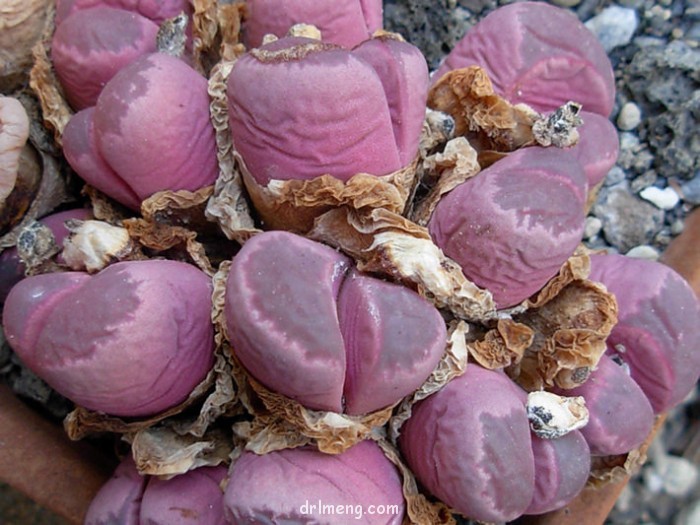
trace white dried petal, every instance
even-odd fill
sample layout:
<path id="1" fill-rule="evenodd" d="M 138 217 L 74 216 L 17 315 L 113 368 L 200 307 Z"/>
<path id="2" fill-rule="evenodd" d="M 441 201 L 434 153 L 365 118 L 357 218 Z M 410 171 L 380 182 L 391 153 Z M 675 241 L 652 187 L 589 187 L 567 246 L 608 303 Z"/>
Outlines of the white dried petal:
<path id="1" fill-rule="evenodd" d="M 288 31 L 287 36 L 294 37 L 302 37 L 309 38 L 321 41 L 322 37 L 321 31 L 315 26 L 310 24 L 303 23 L 299 23 L 292 26 Z"/>
<path id="2" fill-rule="evenodd" d="M 583 397 L 565 397 L 543 391 L 536 391 L 528 394 L 527 413 L 531 428 L 538 437 L 545 439 L 555 439 L 561 437 L 574 430 L 578 430 L 586 425 L 589 419 L 589 414 Z"/>
<path id="3" fill-rule="evenodd" d="M 112 262 L 128 255 L 133 249 L 133 244 L 128 232 L 125 228 L 114 226 L 102 221 L 94 220 L 79 221 L 71 220 L 65 224 L 71 233 L 64 241 L 62 256 L 68 266 L 74 270 L 85 270 L 89 272 L 99 271 Z"/>

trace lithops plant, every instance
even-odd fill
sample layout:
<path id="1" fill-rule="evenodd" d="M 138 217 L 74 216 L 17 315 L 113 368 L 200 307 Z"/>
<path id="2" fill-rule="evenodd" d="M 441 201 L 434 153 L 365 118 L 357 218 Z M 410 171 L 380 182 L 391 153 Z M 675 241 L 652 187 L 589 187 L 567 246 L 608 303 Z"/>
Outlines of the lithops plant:
<path id="1" fill-rule="evenodd" d="M 417 155 L 418 141 L 423 120 L 428 78 L 425 60 L 417 48 L 404 42 L 382 40 L 372 45 L 385 59 L 377 69 L 363 57 L 372 50 L 354 52 L 315 40 L 298 37 L 287 37 L 253 50 L 237 61 L 228 79 L 229 119 L 234 146 L 259 184 L 266 185 L 270 180 L 311 179 L 327 174 L 344 181 L 357 173 L 385 175 L 404 167 Z M 259 78 L 267 79 L 261 85 Z"/>
<path id="2" fill-rule="evenodd" d="M 629 367 L 631 376 L 648 397 L 655 413 L 664 412 L 681 402 L 692 389 L 700 376 L 700 333 L 697 322 L 700 317 L 700 304 L 694 292 L 683 278 L 670 268 L 658 262 L 612 255 L 595 255 L 591 257 L 591 279 L 602 283 L 616 296 L 619 306 L 619 322 L 614 328 L 608 340 L 610 354 L 614 355 Z"/>
<path id="3" fill-rule="evenodd" d="M 352 523 L 399 525 L 403 522 L 405 509 L 399 474 L 383 453 L 377 444 L 371 441 L 363 441 L 338 455 L 323 454 L 311 447 L 281 450 L 262 455 L 246 452 L 232 465 L 224 500 L 226 516 L 230 523 Z"/>
<path id="4" fill-rule="evenodd" d="M 226 286 L 226 327 L 234 352 L 249 373 L 268 388 L 295 400 L 308 408 L 359 415 L 378 410 L 394 404 L 420 386 L 429 375 L 442 355 L 446 342 L 445 325 L 437 310 L 411 290 L 364 275 L 351 268 L 350 259 L 328 247 L 286 232 L 266 232 L 251 239 L 233 260 Z"/>
<path id="5" fill-rule="evenodd" d="M 95 497 L 88 510 L 84 521 L 84 525 L 107 525 L 116 523 L 127 525 L 224 525 L 223 489 L 221 485 L 227 474 L 227 470 L 225 466 L 197 468 L 181 475 L 166 480 L 140 475 L 132 458 L 128 456 L 117 467 L 111 479 L 106 482 Z"/>
<path id="6" fill-rule="evenodd" d="M 28 367 L 60 393 L 85 408 L 117 416 L 136 417 L 157 414 L 180 404 L 204 378 L 213 364 L 213 327 L 209 317 L 211 306 L 211 282 L 204 273 L 189 264 L 164 259 L 116 263 L 93 276 L 79 272 L 51 273 L 25 278 L 11 290 L 3 308 L 3 326 L 8 342 Z"/>
<path id="7" fill-rule="evenodd" d="M 214 182 L 218 173 L 214 130 L 209 120 L 209 102 L 206 79 L 180 60 L 160 52 L 143 56 L 122 69 L 105 87 L 94 108 L 76 114 L 67 125 L 64 137 L 64 153 L 76 172 L 86 181 L 121 203 L 137 209 L 140 202 L 157 192 L 167 190 L 197 190 Z"/>
<path id="8" fill-rule="evenodd" d="M 477 285 L 490 291 L 499 308 L 516 305 L 537 291 L 558 272 L 562 264 L 571 256 L 582 237 L 587 186 L 587 179 L 581 167 L 564 151 L 554 148 L 529 147 L 516 151 L 455 188 L 439 201 L 431 217 L 428 226 L 432 239 L 445 253 L 462 267 L 465 275 Z"/>
<path id="9" fill-rule="evenodd" d="M 54 33 L 51 50 L 51 58 L 58 78 L 72 107 L 77 110 L 95 105 L 98 97 L 104 86 L 117 72 L 140 56 L 155 52 L 158 27 L 155 23 L 141 15 L 126 10 L 107 7 L 97 7 L 90 9 L 78 10 L 63 20 Z"/>
<path id="10" fill-rule="evenodd" d="M 613 71 L 607 54 L 598 40 L 572 13 L 543 2 L 519 2 L 497 9 L 472 28 L 455 47 L 432 78 L 436 80 L 449 70 L 477 65 L 486 69 L 498 94 L 515 104 L 523 102 L 538 111 L 551 111 L 570 100 L 580 103 L 586 111 L 594 112 L 607 117 L 613 109 L 615 88 Z"/>
<path id="11" fill-rule="evenodd" d="M 159 24 L 166 20 L 176 16 L 182 12 L 189 13 L 191 10 L 191 3 L 187 0 L 56 0 L 56 24 L 59 25 L 74 12 L 103 6 L 121 9 L 137 13 Z"/>
<path id="12" fill-rule="evenodd" d="M 250 48 L 259 47 L 263 42 L 263 37 L 267 34 L 283 37 L 293 25 L 302 23 L 315 25 L 321 32 L 323 41 L 350 48 L 369 38 L 374 32 L 382 27 L 382 2 L 378 0 L 262 0 L 250 0 L 246 3 L 247 13 L 243 30 L 245 45 Z"/>

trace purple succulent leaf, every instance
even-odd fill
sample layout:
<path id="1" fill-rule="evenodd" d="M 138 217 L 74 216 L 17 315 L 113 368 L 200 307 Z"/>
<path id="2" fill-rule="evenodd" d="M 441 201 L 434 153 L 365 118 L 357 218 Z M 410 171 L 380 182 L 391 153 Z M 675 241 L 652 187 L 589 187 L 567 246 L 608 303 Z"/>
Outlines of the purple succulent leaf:
<path id="1" fill-rule="evenodd" d="M 512 153 L 454 189 L 439 201 L 428 225 L 432 239 L 445 253 L 462 267 L 465 275 L 477 285 L 490 291 L 500 309 L 519 303 L 537 291 L 558 272 L 562 264 L 571 256 L 582 237 L 587 183 L 585 174 L 577 162 L 571 162 L 570 153 L 553 148 L 528 147 Z"/>
<path id="2" fill-rule="evenodd" d="M 649 399 L 655 413 L 664 412 L 681 402 L 693 388 L 700 375 L 700 331 L 697 326 L 700 315 L 700 302 L 688 283 L 672 269 L 658 262 L 631 258 L 620 255 L 593 255 L 591 259 L 591 270 L 590 279 L 604 284 L 616 297 L 619 310 L 619 320 L 608 339 L 609 353 L 618 355 L 630 368 L 631 376 L 639 385 Z"/>
<path id="3" fill-rule="evenodd" d="M 86 514 L 84 525 L 141 525 L 139 518 L 141 502 L 148 478 L 141 476 L 138 472 L 132 457 L 128 456 L 116 469 L 112 476 L 101 488 L 91 503 Z"/>
<path id="4" fill-rule="evenodd" d="M 77 272 L 44 274 L 24 279 L 11 290 L 3 310 L 3 324 L 8 341 L 26 365 L 62 395 L 89 409 L 118 416 L 137 417 L 159 413 L 184 401 L 196 385 L 203 380 L 213 363 L 213 327 L 209 318 L 211 307 L 211 282 L 205 274 L 190 264 L 164 260 L 115 263 L 94 276 Z"/>
<path id="5" fill-rule="evenodd" d="M 231 523 L 331 523 L 350 522 L 371 525 L 398 525 L 402 523 L 405 508 L 399 475 L 396 469 L 383 454 L 378 445 L 370 441 L 362 441 L 341 454 L 329 455 L 309 447 L 276 451 L 261 456 L 246 451 L 233 465 L 224 498 L 226 515 Z M 328 512 L 331 505 L 333 510 L 342 506 L 344 515 Z M 382 506 L 386 513 L 376 512 Z M 327 506 L 325 512 L 318 504 Z"/>
<path id="6" fill-rule="evenodd" d="M 538 111 L 550 111 L 571 100 L 581 103 L 584 109 L 607 117 L 611 113 L 614 102 L 615 86 L 612 66 L 603 47 L 593 34 L 569 11 L 541 2 L 519 2 L 498 8 L 472 28 L 457 44 L 433 77 L 436 81 L 449 70 L 478 65 L 487 71 L 497 93 L 512 103 L 526 103 Z"/>
<path id="7" fill-rule="evenodd" d="M 372 67 L 348 51 L 305 38 L 289 37 L 268 44 L 245 55 L 236 62 L 228 81 L 229 118 L 233 143 L 258 183 L 265 185 L 272 179 L 311 179 L 327 173 L 344 181 L 359 172 L 383 176 L 402 167 L 396 145 L 389 107 L 382 83 Z"/>
<path id="8" fill-rule="evenodd" d="M 567 390 L 555 390 L 559 395 L 584 397 L 589 413 L 589 423 L 580 430 L 588 444 L 593 455 L 614 455 L 627 453 L 640 445 L 648 435 L 652 428 L 654 420 L 652 408 L 643 392 L 623 368 L 604 354 L 595 369 L 585 383 L 579 387 Z"/>
<path id="9" fill-rule="evenodd" d="M 79 110 L 95 105 L 98 97 L 104 86 L 117 72 L 140 56 L 156 51 L 156 35 L 159 29 L 155 23 L 140 15 L 128 11 L 106 7 L 75 11 L 55 30 L 51 50 L 51 58 L 58 78 L 72 107 Z"/>
<path id="10" fill-rule="evenodd" d="M 246 5 L 248 12 L 243 30 L 244 42 L 248 48 L 260 47 L 265 34 L 273 34 L 279 37 L 284 37 L 291 26 L 298 23 L 312 24 L 321 31 L 323 41 L 350 48 L 369 38 L 374 32 L 382 27 L 382 2 L 378 0 L 249 0 Z"/>
<path id="11" fill-rule="evenodd" d="M 443 389 L 414 405 L 412 415 L 402 427 L 398 445 L 406 461 L 418 480 L 428 491 L 464 516 L 481 521 L 498 522 L 511 520 L 523 514 L 532 500 L 535 481 L 534 463 L 529 426 L 525 406 L 525 394 L 500 372 L 486 370 L 472 363 L 467 368 L 465 373 L 449 382 Z"/>
<path id="12" fill-rule="evenodd" d="M 619 152 L 619 140 L 616 128 L 608 118 L 589 112 L 582 112 L 581 117 L 584 124 L 578 128 L 580 136 L 578 144 L 571 149 L 587 175 L 589 188 L 593 188 L 604 179 L 610 169 L 615 165 Z"/>
<path id="13" fill-rule="evenodd" d="M 532 434 L 532 447 L 534 456 L 535 472 L 535 489 L 533 499 L 524 514 L 536 515 L 543 514 L 563 507 L 576 497 L 585 486 L 589 476 L 591 463 L 589 446 L 580 431 L 573 431 L 563 436 L 555 439 L 543 439 Z"/>
<path id="14" fill-rule="evenodd" d="M 347 353 L 347 368 L 344 387 L 345 411 L 349 414 L 366 414 L 390 405 L 419 388 L 438 363 L 443 353 L 447 340 L 445 324 L 440 314 L 432 305 L 408 288 L 363 275 L 354 269 L 343 283 L 338 302 L 339 319 Z"/>
<path id="15" fill-rule="evenodd" d="M 176 16 L 183 11 L 190 14 L 192 8 L 189 0 L 56 0 L 56 24 L 59 25 L 69 16 L 76 11 L 90 9 L 95 7 L 106 6 L 138 13 L 143 16 L 159 24 L 168 19 Z"/>

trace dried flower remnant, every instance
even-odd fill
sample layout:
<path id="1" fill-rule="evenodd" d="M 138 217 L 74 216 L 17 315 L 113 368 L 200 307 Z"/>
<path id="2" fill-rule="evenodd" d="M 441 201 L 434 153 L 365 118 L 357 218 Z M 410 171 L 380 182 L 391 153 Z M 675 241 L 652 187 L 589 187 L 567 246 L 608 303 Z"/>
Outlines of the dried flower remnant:
<path id="1" fill-rule="evenodd" d="M 592 255 L 590 279 L 603 283 L 619 302 L 619 321 L 610 334 L 608 354 L 615 355 L 629 366 L 632 378 L 638 383 L 650 401 L 655 413 L 664 412 L 681 402 L 696 383 L 700 374 L 700 331 L 697 326 L 700 315 L 700 302 L 687 282 L 672 269 L 660 263 L 617 255 Z"/>
<path id="2" fill-rule="evenodd" d="M 251 51 L 236 62 L 228 80 L 229 119 L 234 146 L 259 185 L 266 186 L 271 180 L 312 179 L 328 174 L 344 182 L 359 172 L 380 176 L 395 172 L 411 162 L 418 152 L 418 144 L 424 113 L 416 111 L 416 104 L 423 106 L 427 91 L 427 65 L 417 49 L 408 43 L 396 41 L 368 44 L 388 53 L 389 60 L 377 70 L 359 54 L 311 39 L 286 37 Z M 266 78 L 264 85 L 260 85 L 258 78 Z"/>
<path id="3" fill-rule="evenodd" d="M 76 271 L 85 271 L 92 273 L 103 269 L 109 264 L 125 258 L 134 252 L 136 247 L 129 234 L 127 229 L 101 221 L 93 220 L 73 220 L 66 222 L 66 228 L 70 231 L 70 235 L 63 241 L 63 247 L 62 256 L 67 266 Z"/>
<path id="4" fill-rule="evenodd" d="M 586 382 L 577 388 L 566 390 L 556 390 L 559 394 L 567 396 L 580 396 L 585 399 L 590 421 L 580 430 L 589 445 L 592 455 L 613 455 L 627 453 L 641 444 L 648 435 L 653 425 L 654 419 L 651 407 L 643 392 L 623 368 L 604 354 Z"/>
<path id="5" fill-rule="evenodd" d="M 579 102 L 584 109 L 607 117 L 612 112 L 615 88 L 613 71 L 605 50 L 593 34 L 571 13 L 566 10 L 538 2 L 520 2 L 497 9 L 471 29 L 452 51 L 433 77 L 437 81 L 450 70 L 477 65 L 486 69 L 497 93 L 513 104 L 524 103 L 541 112 L 551 111 L 570 100 Z"/>
<path id="6" fill-rule="evenodd" d="M 251 238 L 233 260 L 226 287 L 226 327 L 235 353 L 250 374 L 268 388 L 295 400 L 311 409 L 362 415 L 390 406 L 419 387 L 430 374 L 442 355 L 447 341 L 445 325 L 437 310 L 414 292 L 406 288 L 363 275 L 351 268 L 350 260 L 329 247 L 285 232 L 267 232 Z"/>
<path id="7" fill-rule="evenodd" d="M 6 301 L 3 313 L 3 325 L 9 343 L 27 365 L 57 391 L 85 408 L 118 416 L 136 417 L 156 414 L 181 403 L 209 371 L 213 363 L 213 329 L 209 316 L 211 308 L 211 283 L 206 275 L 191 265 L 174 261 L 154 260 L 116 263 L 93 276 L 78 272 L 52 273 L 25 278 L 12 289 Z"/>
<path id="8" fill-rule="evenodd" d="M 247 451 L 232 465 L 224 499 L 226 518 L 232 523 L 323 523 L 338 522 L 338 515 L 330 515 L 329 510 L 343 509 L 342 522 L 356 521 L 370 525 L 398 525 L 403 522 L 405 510 L 401 480 L 398 471 L 375 442 L 362 441 L 341 454 L 331 455 L 322 453 L 311 447 L 281 450 L 260 456 Z M 385 513 L 369 512 L 370 508 L 378 510 L 385 509 Z"/>
<path id="9" fill-rule="evenodd" d="M 87 109 L 73 117 L 69 126 L 76 118 L 75 129 L 64 136 L 64 150 L 66 157 L 78 174 L 89 183 L 125 205 L 137 208 L 140 202 L 161 190 L 197 190 L 214 182 L 218 173 L 214 130 L 209 119 L 209 100 L 206 80 L 183 62 L 169 55 L 154 53 L 140 58 L 121 70 L 105 87 L 93 111 Z"/>
<path id="10" fill-rule="evenodd" d="M 117 72 L 140 56 L 156 51 L 156 35 L 159 27 L 150 20 L 138 14 L 123 10 L 106 7 L 98 7 L 90 9 L 77 11 L 69 16 L 57 28 L 52 41 L 51 57 L 58 79 L 63 87 L 70 105 L 77 110 L 95 105 L 98 97 L 104 86 Z"/>
<path id="11" fill-rule="evenodd" d="M 535 482 L 535 471 L 530 432 L 525 407 L 525 394 L 501 372 L 487 370 L 471 363 L 463 375 L 455 378 L 439 391 L 414 405 L 412 415 L 400 430 L 399 445 L 403 456 L 419 482 L 431 493 L 457 512 L 469 518 L 487 522 L 499 522 L 511 520 L 523 514 L 532 501 Z"/>
<path id="12" fill-rule="evenodd" d="M 529 147 L 512 153 L 454 189 L 438 203 L 428 224 L 432 239 L 447 255 L 461 266 L 465 276 L 481 287 L 491 292 L 498 307 L 503 308 L 518 304 L 539 290 L 557 273 L 564 262 L 572 255 L 582 236 L 584 221 L 583 207 L 586 199 L 587 182 L 582 169 L 566 152 L 551 148 Z"/>
<path id="13" fill-rule="evenodd" d="M 528 393 L 527 410 L 531 428 L 538 437 L 545 439 L 555 439 L 563 436 L 572 431 L 582 429 L 588 422 L 589 415 L 583 397 L 566 397 L 543 391 L 537 391 Z"/>
<path id="14" fill-rule="evenodd" d="M 261 47 L 265 35 L 273 34 L 279 37 L 285 36 L 291 27 L 300 23 L 312 24 L 318 28 L 325 42 L 351 48 L 370 37 L 374 32 L 382 28 L 382 2 L 378 0 L 247 0 L 247 14 L 243 28 L 244 42 L 248 48 Z"/>
<path id="15" fill-rule="evenodd" d="M 19 169 L 21 152 L 29 137 L 29 117 L 19 100 L 11 97 L 0 96 L 0 210 L 2 210 L 5 200 L 9 196 L 15 185 Z"/>

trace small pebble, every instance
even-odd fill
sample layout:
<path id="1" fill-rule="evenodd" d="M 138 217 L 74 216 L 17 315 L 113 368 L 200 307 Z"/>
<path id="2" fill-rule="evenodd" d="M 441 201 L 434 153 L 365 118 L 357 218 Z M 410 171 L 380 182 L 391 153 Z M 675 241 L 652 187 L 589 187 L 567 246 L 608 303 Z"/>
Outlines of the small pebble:
<path id="1" fill-rule="evenodd" d="M 680 219 L 677 219 L 671 224 L 670 229 L 671 234 L 675 236 L 679 235 L 683 232 L 684 228 L 684 221 Z"/>
<path id="2" fill-rule="evenodd" d="M 641 245 L 635 247 L 628 251 L 625 255 L 629 257 L 651 260 L 658 260 L 660 253 L 654 247 L 647 245 Z"/>
<path id="3" fill-rule="evenodd" d="M 603 223 L 598 217 L 590 216 L 586 218 L 584 228 L 584 239 L 590 239 L 599 234 L 602 228 Z"/>
<path id="4" fill-rule="evenodd" d="M 682 510 L 677 516 L 674 521 L 674 525 L 696 525 L 700 523 L 700 500 L 694 502 L 687 507 Z"/>
<path id="5" fill-rule="evenodd" d="M 624 171 L 621 167 L 617 166 L 613 166 L 608 173 L 604 182 L 604 186 L 613 186 L 620 183 L 626 179 L 626 175 Z"/>
<path id="6" fill-rule="evenodd" d="M 697 466 L 690 461 L 682 457 L 670 455 L 665 457 L 659 466 L 660 474 L 663 480 L 663 488 L 666 493 L 672 496 L 679 498 L 688 496 L 698 482 L 699 474 Z"/>
<path id="7" fill-rule="evenodd" d="M 639 21 L 638 22 L 637 12 L 633 9 L 613 5 L 606 8 L 594 17 L 588 20 L 585 24 L 588 29 L 594 33 L 604 48 L 608 53 L 617 47 L 625 46 L 630 42 L 637 28 Z"/>
<path id="8" fill-rule="evenodd" d="M 681 190 L 683 197 L 684 202 L 695 205 L 700 205 L 700 173 L 697 173 L 694 178 L 687 182 L 681 185 Z"/>
<path id="9" fill-rule="evenodd" d="M 671 210 L 677 205 L 680 200 L 678 193 L 672 187 L 667 187 L 663 189 L 653 186 L 643 189 L 638 195 L 645 200 L 653 204 L 663 210 Z"/>
<path id="10" fill-rule="evenodd" d="M 657 182 L 658 176 L 654 170 L 648 170 L 631 181 L 630 188 L 633 193 L 638 193 L 644 189 L 651 186 Z"/>
<path id="11" fill-rule="evenodd" d="M 582 0 L 552 0 L 552 3 L 561 7 L 574 7 L 580 4 Z"/>
<path id="12" fill-rule="evenodd" d="M 638 105 L 632 102 L 627 102 L 622 107 L 617 119 L 617 125 L 620 130 L 626 131 L 630 131 L 638 127 L 642 118 L 641 111 Z"/>

